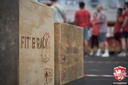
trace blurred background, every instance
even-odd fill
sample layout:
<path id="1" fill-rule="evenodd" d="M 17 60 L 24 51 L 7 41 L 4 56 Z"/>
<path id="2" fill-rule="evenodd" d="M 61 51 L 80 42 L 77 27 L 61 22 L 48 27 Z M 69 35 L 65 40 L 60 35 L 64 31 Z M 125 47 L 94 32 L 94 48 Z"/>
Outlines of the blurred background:
<path id="1" fill-rule="evenodd" d="M 86 9 L 90 10 L 90 12 L 91 14 L 95 12 L 96 11 L 96 7 L 98 4 L 102 4 L 102 6 L 103 6 L 106 13 L 107 13 L 108 21 L 111 22 L 109 21 L 114 22 L 116 19 L 116 12 L 117 8 L 122 7 L 123 7 L 123 3 L 128 1 L 128 0 L 58 0 L 58 3 L 62 5 L 65 9 L 67 17 L 69 21 L 69 22 L 73 22 L 74 20 L 74 15 L 75 11 L 79 9 L 79 6 L 78 5 L 80 1 L 84 1 L 86 4 Z M 38 0 L 40 2 L 48 5 L 52 5 L 51 4 L 50 0 Z"/>
<path id="2" fill-rule="evenodd" d="M 78 11 L 79 7 L 79 3 L 80 1 L 84 1 L 86 3 L 86 7 L 85 8 L 91 13 L 91 17 L 95 11 L 96 13 L 96 9 L 97 5 L 101 4 L 103 6 L 104 10 L 105 11 L 107 15 L 108 25 L 108 29 L 107 36 L 110 49 L 109 47 L 109 49 L 113 50 L 113 48 L 110 48 L 112 47 L 113 33 L 116 20 L 117 8 L 123 8 L 124 4 L 124 2 L 128 2 L 128 0 L 58 0 L 57 2 L 64 7 L 65 11 L 66 11 L 67 23 L 72 24 L 74 24 L 74 16 L 77 9 Z M 45 4 L 49 6 L 51 6 L 51 1 L 49 0 L 38 0 L 38 2 Z M 117 45 L 118 47 L 118 42 Z"/>

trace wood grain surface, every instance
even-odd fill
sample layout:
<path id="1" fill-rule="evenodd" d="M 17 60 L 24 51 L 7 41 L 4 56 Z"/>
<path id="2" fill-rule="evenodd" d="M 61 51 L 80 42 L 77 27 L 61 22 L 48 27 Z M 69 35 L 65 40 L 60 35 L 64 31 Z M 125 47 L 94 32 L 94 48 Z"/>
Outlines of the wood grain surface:
<path id="1" fill-rule="evenodd" d="M 73 25 L 56 23 L 55 26 L 55 55 L 55 85 L 60 85 L 70 82 L 79 78 L 83 77 L 83 68 L 84 70 L 83 63 L 83 29 L 79 27 Z"/>

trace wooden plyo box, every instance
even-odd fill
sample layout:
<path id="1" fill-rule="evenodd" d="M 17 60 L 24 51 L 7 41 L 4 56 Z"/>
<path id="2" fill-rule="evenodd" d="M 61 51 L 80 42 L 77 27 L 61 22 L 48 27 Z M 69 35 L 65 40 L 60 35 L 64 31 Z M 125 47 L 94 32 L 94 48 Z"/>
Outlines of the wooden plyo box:
<path id="1" fill-rule="evenodd" d="M 33 0 L 0 0 L 0 85 L 54 85 L 54 14 L 53 10 L 45 5 L 42 4 Z"/>
<path id="2" fill-rule="evenodd" d="M 67 24 L 56 23 L 55 26 L 55 32 L 54 30 L 55 34 L 54 36 L 55 38 L 55 85 L 60 85 L 70 82 L 79 78 L 83 77 L 84 72 L 83 55 L 83 29 L 79 27 Z"/>

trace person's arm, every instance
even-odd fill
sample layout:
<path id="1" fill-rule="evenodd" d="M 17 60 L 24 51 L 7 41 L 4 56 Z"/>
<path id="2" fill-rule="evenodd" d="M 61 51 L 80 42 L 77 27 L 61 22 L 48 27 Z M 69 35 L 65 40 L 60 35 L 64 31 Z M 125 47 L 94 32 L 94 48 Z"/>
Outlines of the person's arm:
<path id="1" fill-rule="evenodd" d="M 89 29 L 91 29 L 94 24 L 93 21 L 90 20 Z"/>
<path id="2" fill-rule="evenodd" d="M 121 30 L 121 32 L 123 32 L 126 25 L 128 21 L 128 17 L 125 17 L 125 18 L 122 25 Z"/>
<path id="3" fill-rule="evenodd" d="M 124 15 L 124 19 L 121 30 L 123 32 L 126 25 L 128 21 L 128 11 L 126 11 Z"/>
<path id="4" fill-rule="evenodd" d="M 66 14 L 64 12 L 63 17 L 65 23 L 67 19 L 66 18 Z"/>
<path id="5" fill-rule="evenodd" d="M 89 21 L 88 26 L 89 29 L 92 25 L 90 20 L 91 18 L 91 14 L 89 13 L 88 23 Z"/>
<path id="6" fill-rule="evenodd" d="M 106 15 L 105 14 L 101 14 L 100 16 L 101 18 L 98 23 L 97 21 L 95 24 L 103 24 L 106 18 Z"/>
<path id="7" fill-rule="evenodd" d="M 126 25 L 128 21 L 128 16 L 126 17 L 125 18 L 122 25 L 123 31 L 124 29 L 124 28 Z"/>
<path id="8" fill-rule="evenodd" d="M 65 23 L 67 22 L 66 13 L 63 7 L 62 7 L 60 11 L 60 12 Z"/>

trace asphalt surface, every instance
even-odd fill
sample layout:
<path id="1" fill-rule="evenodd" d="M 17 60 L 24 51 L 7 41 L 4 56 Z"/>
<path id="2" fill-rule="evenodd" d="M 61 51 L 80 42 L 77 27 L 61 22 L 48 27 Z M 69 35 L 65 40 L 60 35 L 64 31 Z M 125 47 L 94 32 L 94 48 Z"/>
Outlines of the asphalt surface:
<path id="1" fill-rule="evenodd" d="M 119 82 L 115 79 L 113 75 L 114 69 L 114 68 L 118 66 L 122 66 L 126 68 L 127 68 L 127 77 L 128 76 L 128 56 L 126 57 L 120 57 L 112 56 L 108 58 L 96 57 L 92 56 L 94 57 L 84 57 L 84 77 L 80 79 L 73 81 L 67 84 L 64 85 L 128 85 L 128 77 L 125 78 L 123 81 L 120 82 L 123 84 L 119 84 Z"/>

